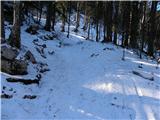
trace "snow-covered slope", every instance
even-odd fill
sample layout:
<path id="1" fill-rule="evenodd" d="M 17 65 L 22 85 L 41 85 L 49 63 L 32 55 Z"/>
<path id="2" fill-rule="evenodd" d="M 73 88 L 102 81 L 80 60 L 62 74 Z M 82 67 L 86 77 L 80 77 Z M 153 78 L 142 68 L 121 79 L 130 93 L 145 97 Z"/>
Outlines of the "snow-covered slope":
<path id="1" fill-rule="evenodd" d="M 82 37 L 71 32 L 70 38 L 66 38 L 66 33 L 62 33 L 58 32 L 59 24 L 57 27 L 57 39 L 44 41 L 39 37 L 48 34 L 53 34 L 40 29 L 38 35 L 31 35 L 25 32 L 26 27 L 23 25 L 21 34 L 23 50 L 31 50 L 38 62 L 45 63 L 48 65 L 49 71 L 42 73 L 42 78 L 39 85 L 35 84 L 29 85 L 24 85 L 20 83 L 10 83 L 5 80 L 9 77 L 28 78 L 36 76 L 36 65 L 30 64 L 28 70 L 29 74 L 25 76 L 11 76 L 2 72 L 1 74 L 2 91 L 7 94 L 14 96 L 10 99 L 2 99 L 1 103 L 2 109 L 1 111 L 2 119 L 75 119 L 96 119 L 100 120 L 109 119 L 131 119 L 129 120 L 137 119 L 137 120 L 141 119 L 160 120 L 160 73 L 159 69 L 156 69 L 156 62 L 149 60 L 140 60 L 132 51 L 126 50 L 126 60 L 122 62 L 122 48 L 109 44 L 104 44 L 91 41 L 87 41 Z M 37 51 L 36 46 L 32 41 L 38 38 L 37 44 L 41 45 L 46 44 L 46 48 L 44 50 L 44 54 L 46 58 L 42 57 Z M 132 71 L 137 71 L 145 75 L 154 77 L 153 81 L 148 80 L 134 74 Z M 23 95 L 36 95 L 36 99 L 23 99 Z M 142 68 L 138 67 L 141 64 Z"/>

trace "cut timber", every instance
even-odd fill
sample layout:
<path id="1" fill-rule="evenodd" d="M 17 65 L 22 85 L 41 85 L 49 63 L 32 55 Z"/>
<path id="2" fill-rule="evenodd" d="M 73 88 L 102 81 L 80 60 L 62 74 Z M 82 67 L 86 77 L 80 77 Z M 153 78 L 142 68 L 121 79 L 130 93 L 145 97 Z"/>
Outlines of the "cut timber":
<path id="1" fill-rule="evenodd" d="M 151 81 L 154 81 L 154 77 L 152 75 L 142 72 L 136 71 L 132 71 L 132 73 L 145 79 L 147 79 Z"/>

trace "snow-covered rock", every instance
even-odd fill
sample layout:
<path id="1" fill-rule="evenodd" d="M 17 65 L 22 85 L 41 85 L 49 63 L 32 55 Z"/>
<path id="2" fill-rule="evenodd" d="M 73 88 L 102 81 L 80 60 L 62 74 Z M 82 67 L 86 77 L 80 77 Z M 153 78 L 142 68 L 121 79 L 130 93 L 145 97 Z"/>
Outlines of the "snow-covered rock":
<path id="1" fill-rule="evenodd" d="M 27 74 L 27 62 L 23 60 L 17 60 L 15 59 L 13 63 L 12 68 L 14 70 L 15 74 Z"/>
<path id="2" fill-rule="evenodd" d="M 28 50 L 25 55 L 24 54 L 25 59 L 30 61 L 34 64 L 37 62 L 34 56 L 31 52 L 31 51 Z"/>
<path id="3" fill-rule="evenodd" d="M 19 54 L 18 48 L 17 50 L 16 48 L 9 46 L 11 45 L 6 44 L 2 44 L 1 47 L 1 58 L 2 56 L 1 63 L 1 67 L 2 71 L 10 74 L 15 74 L 20 75 L 27 74 L 27 62 L 25 60 L 17 59 L 16 58 Z"/>
<path id="4" fill-rule="evenodd" d="M 5 59 L 1 59 L 1 70 L 4 72 L 11 74 L 18 75 L 22 75 L 27 74 L 27 63 L 23 60 L 15 60 L 17 59 L 10 61 Z"/>
<path id="5" fill-rule="evenodd" d="M 18 54 L 18 51 L 17 50 L 12 48 L 13 47 L 1 46 L 1 54 L 2 58 L 9 59 L 7 60 L 12 60 L 16 58 Z"/>

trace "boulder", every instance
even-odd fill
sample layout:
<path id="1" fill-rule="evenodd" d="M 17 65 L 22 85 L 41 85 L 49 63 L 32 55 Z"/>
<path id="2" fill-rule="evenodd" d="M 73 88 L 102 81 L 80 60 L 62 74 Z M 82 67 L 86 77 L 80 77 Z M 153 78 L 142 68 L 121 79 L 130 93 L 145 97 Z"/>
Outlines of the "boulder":
<path id="1" fill-rule="evenodd" d="M 15 59 L 12 65 L 12 71 L 16 74 L 27 74 L 27 66 L 28 66 L 26 61 L 22 60 L 17 60 Z"/>
<path id="2" fill-rule="evenodd" d="M 18 54 L 18 51 L 17 50 L 12 48 L 13 47 L 1 46 L 1 57 L 9 60 L 12 60 L 16 58 Z"/>
<path id="3" fill-rule="evenodd" d="M 27 74 L 27 63 L 23 60 L 17 60 L 17 59 L 10 61 L 12 60 L 3 59 L 2 57 L 1 62 L 1 70 L 4 72 L 14 75 L 23 75 Z"/>
<path id="4" fill-rule="evenodd" d="M 1 71 L 11 74 L 9 73 L 13 73 L 11 71 L 10 65 L 11 67 L 11 62 L 9 62 L 9 61 L 5 59 L 1 59 Z"/>
<path id="5" fill-rule="evenodd" d="M 31 61 L 33 64 L 37 63 L 35 58 L 33 54 L 28 50 L 25 55 L 24 54 L 25 59 Z"/>

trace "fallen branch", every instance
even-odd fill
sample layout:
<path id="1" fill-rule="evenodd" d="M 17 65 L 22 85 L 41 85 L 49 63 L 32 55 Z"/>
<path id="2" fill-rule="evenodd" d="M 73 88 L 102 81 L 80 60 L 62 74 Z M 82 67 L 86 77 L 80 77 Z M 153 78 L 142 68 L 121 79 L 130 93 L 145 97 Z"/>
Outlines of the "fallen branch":
<path id="1" fill-rule="evenodd" d="M 141 73 L 136 71 L 132 71 L 132 73 L 145 79 L 147 79 L 151 81 L 154 81 L 154 77 L 150 76 L 144 75 Z"/>

